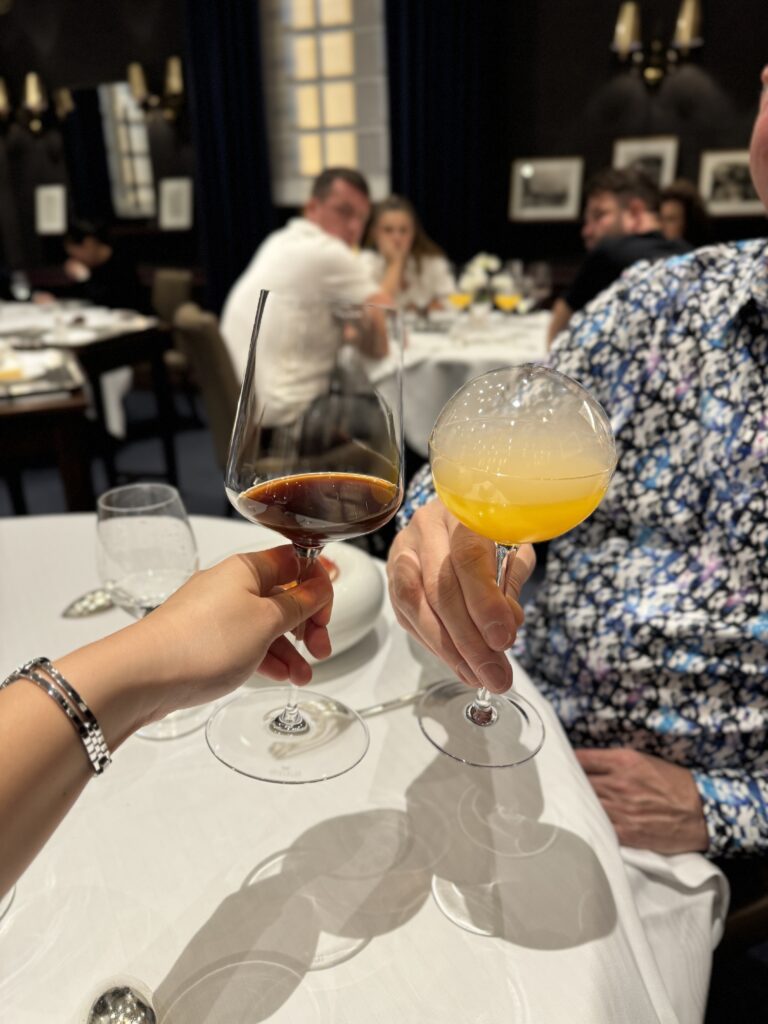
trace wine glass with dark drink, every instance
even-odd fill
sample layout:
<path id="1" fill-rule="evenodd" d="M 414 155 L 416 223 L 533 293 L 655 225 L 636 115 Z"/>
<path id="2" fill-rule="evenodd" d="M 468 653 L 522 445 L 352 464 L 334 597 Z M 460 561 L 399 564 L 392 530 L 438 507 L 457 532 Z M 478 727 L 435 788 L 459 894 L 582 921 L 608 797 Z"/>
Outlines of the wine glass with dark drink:
<path id="1" fill-rule="evenodd" d="M 228 499 L 246 519 L 274 530 L 292 543 L 298 557 L 300 583 L 326 543 L 356 538 L 379 529 L 393 517 L 402 499 L 401 326 L 395 310 L 369 304 L 349 305 L 291 299 L 273 292 L 261 291 L 226 468 L 225 483 Z M 249 689 L 215 711 L 205 730 L 210 749 L 224 764 L 254 779 L 284 783 L 304 783 L 324 780 L 345 773 L 362 759 L 368 747 L 368 731 L 360 716 L 332 696 L 302 689 L 299 696 L 285 686 Z M 391 365 L 386 396 L 370 381 L 366 368 L 371 357 L 386 358 Z"/>

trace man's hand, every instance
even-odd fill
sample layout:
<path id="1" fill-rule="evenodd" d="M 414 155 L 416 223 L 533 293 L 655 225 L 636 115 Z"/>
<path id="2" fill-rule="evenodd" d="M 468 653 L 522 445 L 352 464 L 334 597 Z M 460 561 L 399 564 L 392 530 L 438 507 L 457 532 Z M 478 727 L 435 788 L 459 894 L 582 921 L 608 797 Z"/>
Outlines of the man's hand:
<path id="1" fill-rule="evenodd" d="M 687 769 L 655 757 L 627 748 L 579 749 L 574 752 L 612 823 L 621 845 L 647 849 L 667 854 L 706 850 L 709 843 L 707 828 L 698 791 L 691 772 Z"/>
<path id="2" fill-rule="evenodd" d="M 496 694 L 505 691 L 512 684 L 512 669 L 505 652 L 513 643 L 524 616 L 519 600 L 520 590 L 535 566 L 535 555 L 531 545 L 522 545 L 508 572 L 504 592 L 496 585 L 494 544 L 462 526 L 437 499 L 415 512 L 407 527 L 398 534 L 390 549 L 387 568 L 391 601 L 399 623 L 452 669 L 462 681 L 472 686 L 484 685 Z"/>

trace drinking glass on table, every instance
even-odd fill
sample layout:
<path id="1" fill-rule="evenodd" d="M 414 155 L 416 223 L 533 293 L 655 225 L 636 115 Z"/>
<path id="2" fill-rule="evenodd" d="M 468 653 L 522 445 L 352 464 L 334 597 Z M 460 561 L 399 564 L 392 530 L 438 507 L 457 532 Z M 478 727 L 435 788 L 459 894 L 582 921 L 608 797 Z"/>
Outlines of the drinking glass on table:
<path id="1" fill-rule="evenodd" d="M 399 315 L 392 309 L 369 305 L 343 305 L 306 301 L 261 291 L 225 474 L 226 492 L 233 505 L 246 519 L 270 528 L 293 544 L 299 563 L 299 582 L 328 541 L 349 539 L 375 531 L 391 519 L 403 498 L 401 336 Z M 368 729 L 356 713 L 335 698 L 310 690 L 282 686 L 248 690 L 216 711 L 206 727 L 206 737 L 213 754 L 232 769 L 255 779 L 284 783 L 311 783 L 340 775 L 358 764 L 368 748 Z M 385 393 L 370 382 L 366 370 L 366 354 L 385 354 L 390 368 Z"/>
<path id="2" fill-rule="evenodd" d="M 457 311 L 462 311 L 468 308 L 472 301 L 473 297 L 472 293 L 468 291 L 458 291 L 450 293 L 447 297 L 448 301 Z"/>
<path id="3" fill-rule="evenodd" d="M 594 512 L 607 489 L 616 464 L 615 442 L 607 415 L 597 401 L 575 381 L 558 372 L 539 365 L 528 364 L 494 370 L 477 377 L 456 392 L 439 414 L 429 441 L 430 461 L 436 490 L 444 505 L 466 526 L 496 543 L 498 584 L 502 589 L 519 544 L 547 541 L 570 530 Z M 544 726 L 536 710 L 513 690 L 497 696 L 481 688 L 473 699 L 463 682 L 447 680 L 428 690 L 417 711 L 424 735 L 441 751 L 465 763 L 486 767 L 506 767 L 523 763 L 536 755 L 544 740 Z"/>
<path id="4" fill-rule="evenodd" d="M 100 579 L 115 603 L 135 618 L 142 618 L 158 606 L 181 586 L 198 569 L 198 555 L 195 541 L 181 497 L 173 486 L 157 483 L 138 483 L 115 488 L 101 495 L 97 503 L 97 560 Z M 138 730 L 138 735 L 151 739 L 169 739 L 182 736 L 203 725 L 211 711 L 203 706 L 179 710 Z"/>

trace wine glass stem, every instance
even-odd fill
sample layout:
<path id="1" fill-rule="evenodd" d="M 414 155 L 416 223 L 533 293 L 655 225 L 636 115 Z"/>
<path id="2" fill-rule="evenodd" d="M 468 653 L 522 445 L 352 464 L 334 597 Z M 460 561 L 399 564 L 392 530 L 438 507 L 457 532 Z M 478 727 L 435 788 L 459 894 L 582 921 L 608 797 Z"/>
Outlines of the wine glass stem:
<path id="1" fill-rule="evenodd" d="M 491 703 L 489 691 L 482 686 L 474 699 L 465 710 L 466 717 L 476 725 L 483 726 L 493 725 L 499 715 Z M 500 544 L 496 544 L 496 583 L 505 595 L 508 576 L 518 550 L 518 545 L 507 546 Z"/>
<path id="2" fill-rule="evenodd" d="M 271 729 L 282 734 L 294 734 L 307 732 L 309 727 L 293 696 L 294 689 L 291 684 L 287 701 L 280 713 L 271 721 Z M 320 553 L 320 547 L 304 547 L 294 543 L 294 547 L 299 563 L 299 571 L 296 583 L 304 582 L 311 566 Z M 304 622 L 297 627 L 295 634 L 297 641 L 303 640 L 304 628 Z"/>

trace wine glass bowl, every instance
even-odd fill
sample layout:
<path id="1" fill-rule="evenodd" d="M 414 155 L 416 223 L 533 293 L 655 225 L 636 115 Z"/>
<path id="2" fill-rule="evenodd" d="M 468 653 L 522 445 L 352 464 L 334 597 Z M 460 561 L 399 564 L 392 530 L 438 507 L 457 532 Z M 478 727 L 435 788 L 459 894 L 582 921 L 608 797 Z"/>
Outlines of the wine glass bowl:
<path id="1" fill-rule="evenodd" d="M 141 618 L 150 613 L 181 586 L 198 569 L 198 555 L 195 540 L 182 499 L 175 487 L 161 483 L 136 483 L 112 489 L 101 495 L 97 503 L 97 565 L 101 582 L 115 604 L 135 618 Z M 137 731 L 144 739 L 170 739 L 182 736 L 203 725 L 210 712 L 203 706 L 177 710 Z"/>
<path id="2" fill-rule="evenodd" d="M 378 306 L 304 301 L 265 291 L 261 293 L 225 473 L 225 487 L 229 500 L 245 519 L 271 529 L 292 543 L 299 560 L 299 583 L 326 543 L 355 538 L 377 530 L 392 518 L 401 502 L 403 490 L 401 348 L 401 327 L 395 310 Z M 232 769 L 263 781 L 297 783 L 320 781 L 346 772 L 364 756 L 368 743 L 367 727 L 353 711 L 330 697 L 302 689 L 298 703 L 288 687 L 252 690 L 221 707 L 207 724 L 206 735 L 212 752 Z M 385 355 L 390 359 L 396 384 L 388 383 L 387 397 L 371 383 L 365 365 L 369 354 Z"/>
<path id="3" fill-rule="evenodd" d="M 608 416 L 596 400 L 574 380 L 543 366 L 529 364 L 494 370 L 473 379 L 454 395 L 440 413 L 429 440 L 430 460 L 436 491 L 446 508 L 471 530 L 495 542 L 497 553 L 497 579 L 501 585 L 519 544 L 549 541 L 573 528 L 595 511 L 607 489 L 616 464 L 616 447 Z M 466 688 L 452 680 L 428 690 L 420 709 L 420 723 L 426 735 L 441 751 L 467 763 L 490 767 L 518 765 L 533 756 L 543 743 L 544 729 L 537 712 L 519 694 L 493 695 L 482 689 L 474 700 L 468 698 Z"/>

